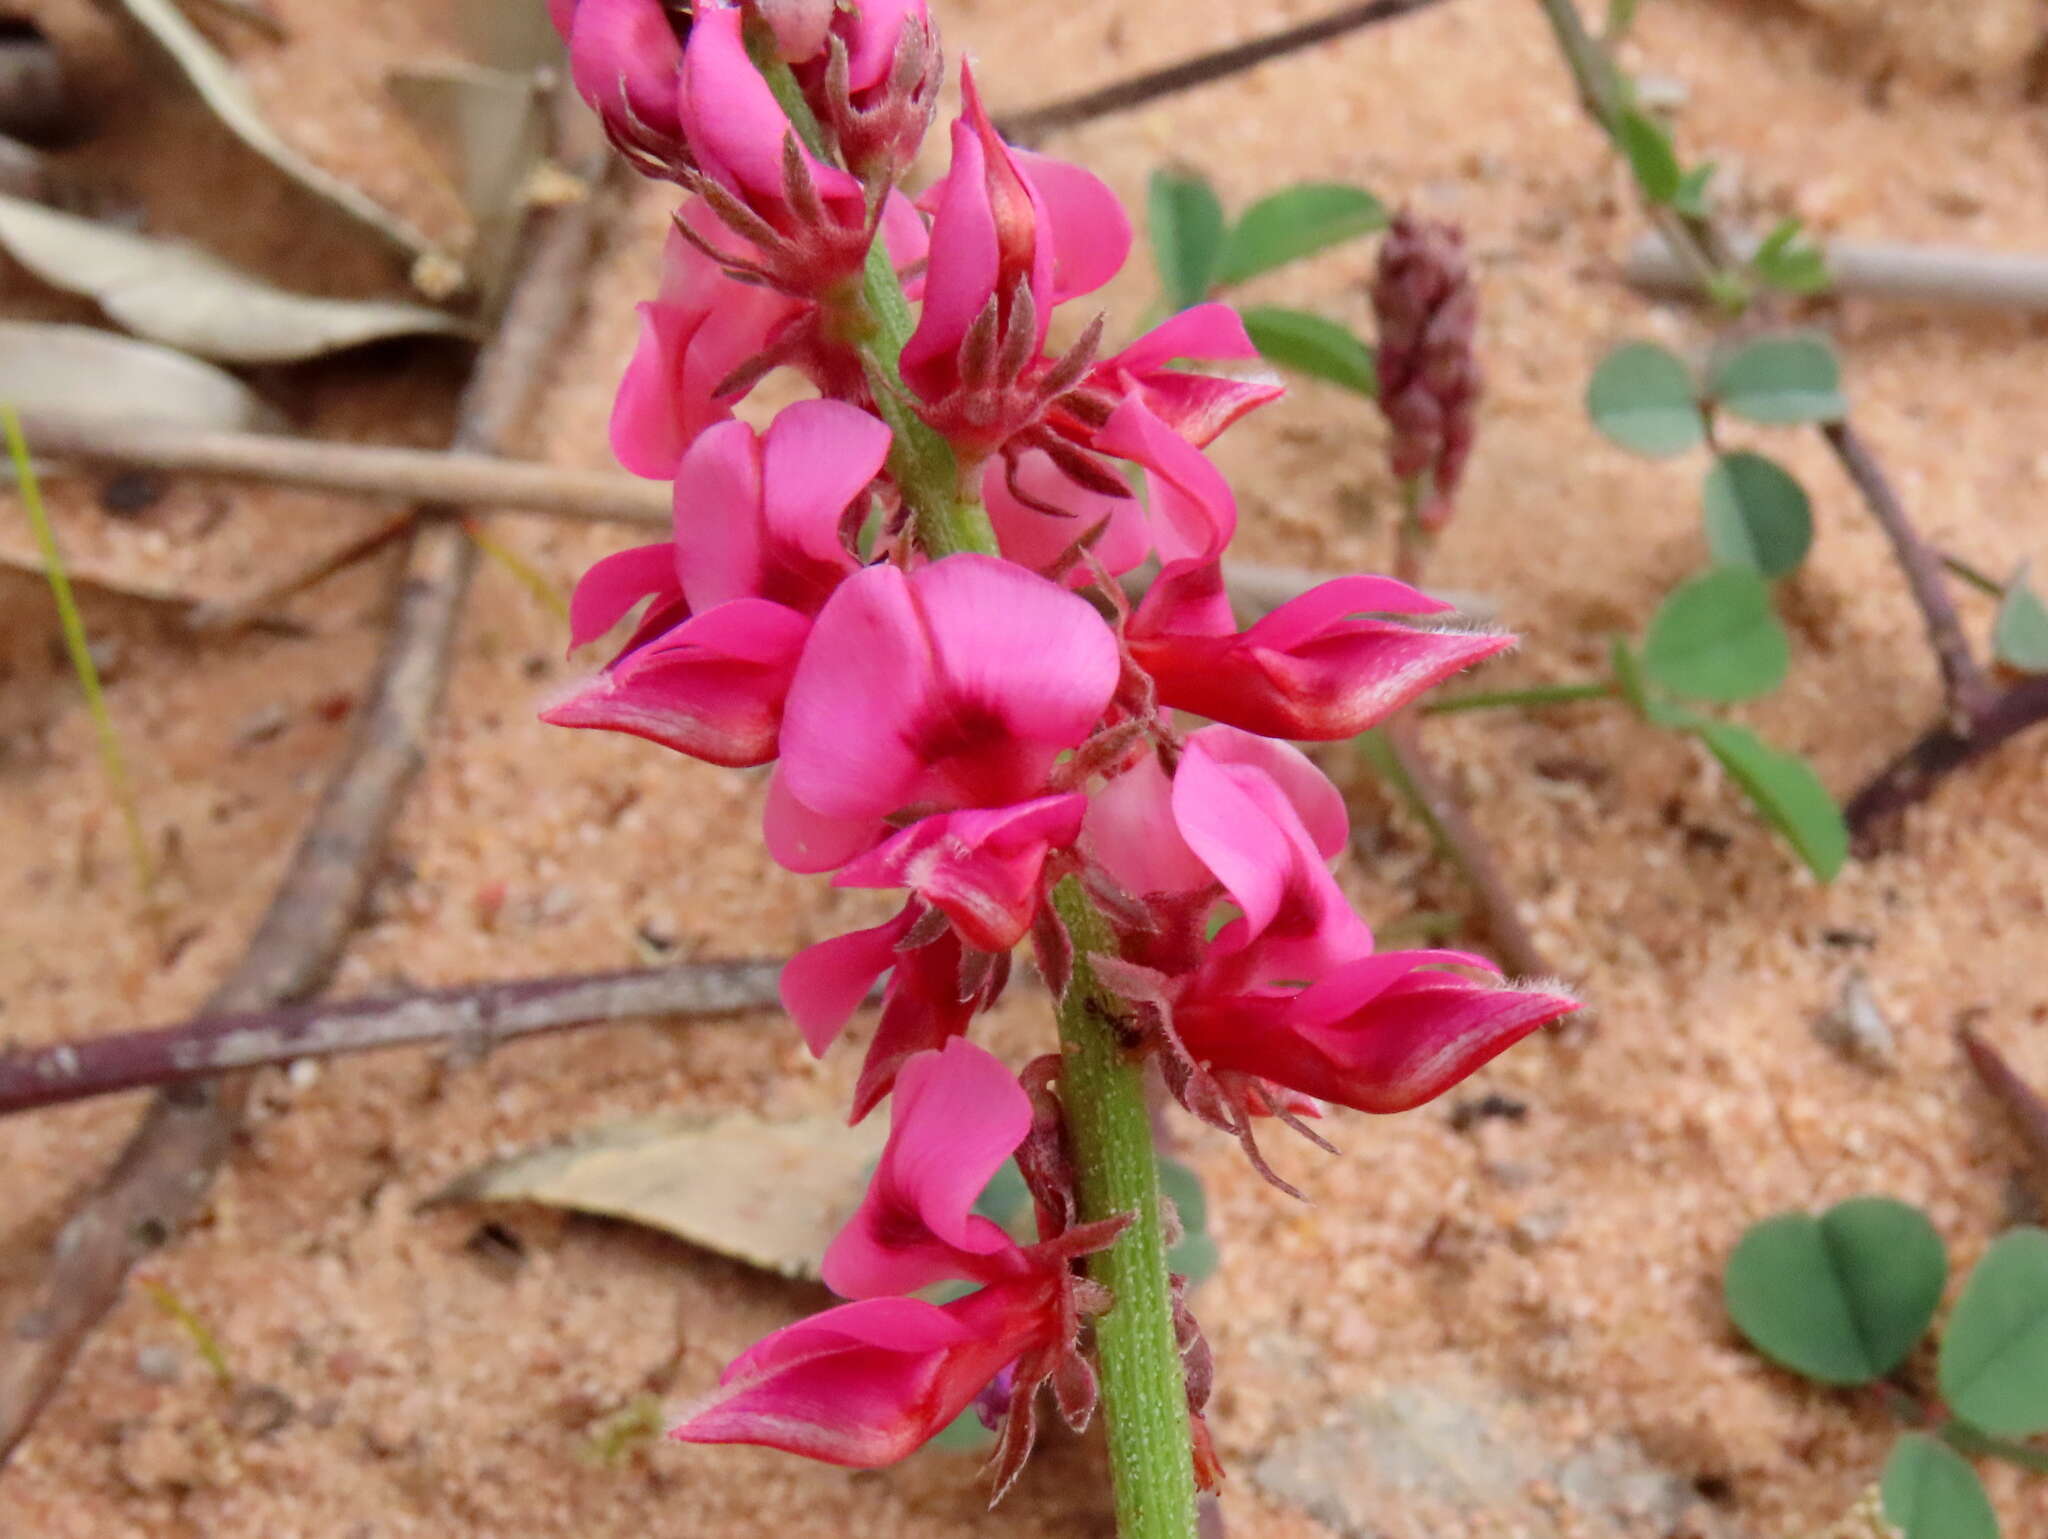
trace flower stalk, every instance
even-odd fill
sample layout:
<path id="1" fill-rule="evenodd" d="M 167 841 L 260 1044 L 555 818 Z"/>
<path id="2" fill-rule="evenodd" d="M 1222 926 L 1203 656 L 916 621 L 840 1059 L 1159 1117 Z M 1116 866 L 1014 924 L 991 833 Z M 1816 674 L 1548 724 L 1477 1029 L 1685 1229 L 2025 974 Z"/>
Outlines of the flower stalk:
<path id="1" fill-rule="evenodd" d="M 1062 1091 L 1084 1222 L 1130 1214 L 1133 1220 L 1116 1244 L 1090 1258 L 1091 1277 L 1110 1290 L 1116 1302 L 1096 1325 L 1120 1539 L 1186 1539 L 1195 1532 L 1195 1483 L 1183 1367 L 1175 1335 L 1158 1167 L 1140 1063 L 1125 1052 L 1118 1035 L 1126 1003 L 1100 981 L 1089 958 L 1115 950 L 1109 927 L 1071 876 L 1054 889 L 1053 903 L 1073 942 L 1073 971 L 1058 1003 Z"/>

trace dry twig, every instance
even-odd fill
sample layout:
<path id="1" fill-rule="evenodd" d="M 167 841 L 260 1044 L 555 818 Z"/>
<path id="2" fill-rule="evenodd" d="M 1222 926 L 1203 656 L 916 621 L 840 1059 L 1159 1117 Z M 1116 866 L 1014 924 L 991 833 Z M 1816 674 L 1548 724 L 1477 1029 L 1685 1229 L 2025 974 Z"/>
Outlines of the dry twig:
<path id="1" fill-rule="evenodd" d="M 2027 1152 L 2043 1201 L 2048 1201 L 2048 1100 L 2022 1079 L 1992 1044 L 1966 1025 L 1957 1034 L 1965 1054 L 1984 1087 L 2007 1114 L 2017 1136 Z"/>
<path id="2" fill-rule="evenodd" d="M 451 658 L 457 623 L 476 558 L 473 546 L 453 519 L 421 520 L 399 574 L 391 629 L 354 736 L 240 964 L 209 1000 L 210 1012 L 248 1011 L 306 997 L 321 986 L 346 943 L 404 793 L 418 768 Z M 232 1142 L 249 1092 L 249 1075 L 240 1073 L 160 1090 L 110 1172 L 66 1223 L 28 1308 L 0 1337 L 0 1460 L 11 1454 L 58 1386 L 75 1353 L 119 1294 L 130 1267 L 195 1214 Z M 576 311 L 605 200 L 595 198 L 537 215 L 529 262 L 464 394 L 456 437 L 463 450 L 495 450 L 521 415 Z"/>
<path id="3" fill-rule="evenodd" d="M 656 1015 L 707 1021 L 777 1007 L 781 960 L 747 959 L 459 986 L 384 999 L 310 1004 L 198 1017 L 175 1025 L 0 1053 L 0 1116 L 138 1088 L 177 1084 L 241 1069 L 450 1039 L 489 1045 L 546 1032 Z"/>
<path id="4" fill-rule="evenodd" d="M 1141 106 L 1153 100 L 1218 81 L 1284 55 L 1311 47 L 1363 28 L 1423 10 L 1440 0 L 1365 0 L 1328 15 L 1238 45 L 1234 45 L 1055 102 L 999 116 L 996 126 L 1003 137 L 1017 143 L 1032 143 L 1047 134 Z"/>

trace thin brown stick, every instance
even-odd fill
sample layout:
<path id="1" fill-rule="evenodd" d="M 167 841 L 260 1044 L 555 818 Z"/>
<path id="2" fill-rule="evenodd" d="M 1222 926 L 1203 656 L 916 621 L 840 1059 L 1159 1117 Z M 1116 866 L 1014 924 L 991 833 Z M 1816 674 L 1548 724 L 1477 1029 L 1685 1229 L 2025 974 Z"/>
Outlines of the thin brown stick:
<path id="1" fill-rule="evenodd" d="M 1411 797 L 1447 856 L 1464 877 L 1478 903 L 1482 927 L 1507 972 L 1522 977 L 1548 977 L 1552 973 L 1487 842 L 1446 787 L 1420 743 L 1417 717 L 1405 711 L 1384 725 L 1383 735 Z"/>
<path id="2" fill-rule="evenodd" d="M 670 487 L 609 471 L 580 470 L 505 459 L 491 455 L 304 440 L 269 434 L 194 430 L 174 425 L 37 413 L 26 415 L 23 427 L 39 457 L 196 474 L 399 500 L 536 512 L 559 517 L 668 525 L 672 517 Z"/>
<path id="3" fill-rule="evenodd" d="M 1957 1030 L 1958 1039 L 1982 1085 L 2005 1111 L 2018 1138 L 2029 1157 L 2033 1175 L 2044 1202 L 2048 1202 L 2048 1100 L 2023 1080 L 1990 1042 L 1966 1025 Z"/>
<path id="4" fill-rule="evenodd" d="M 382 999 L 300 1005 L 198 1017 L 178 1024 L 0 1053 L 0 1116 L 138 1088 L 171 1085 L 247 1068 L 452 1039 L 490 1046 L 543 1032 L 656 1016 L 711 1020 L 777 1007 L 780 959 L 745 959 L 460 986 Z"/>
<path id="5" fill-rule="evenodd" d="M 1991 753 L 2022 732 L 2048 722 L 2048 676 L 2024 680 L 1997 695 L 1960 730 L 1951 722 L 1936 724 L 1854 795 L 1844 810 L 1857 854 L 1869 856 L 1883 848 L 1888 831 L 1905 810 L 1927 799 L 1944 779 Z"/>
<path id="6" fill-rule="evenodd" d="M 323 984 L 345 943 L 371 882 L 400 802 L 418 768 L 449 665 L 459 616 L 475 561 L 474 546 L 452 519 L 422 521 L 397 579 L 394 619 L 354 736 L 241 962 L 209 1001 L 209 1011 L 246 1011 L 306 997 Z M 108 1175 L 66 1223 L 28 1308 L 0 1338 L 0 1461 L 9 1456 L 54 1393 L 79 1348 L 120 1294 L 127 1272 L 152 1246 L 162 1243 L 199 1209 L 234 1138 L 249 1091 L 250 1076 L 234 1074 L 160 1090 Z M 530 260 L 463 396 L 456 445 L 472 450 L 497 448 L 521 415 L 576 312 L 605 201 L 595 198 L 536 215 Z"/>
<path id="7" fill-rule="evenodd" d="M 1245 43 L 1226 47 L 1061 100 L 997 117 L 997 130 L 1011 142 L 1030 143 L 1047 134 L 1140 106 L 1157 99 L 1224 79 L 1290 53 L 1296 52 L 1378 23 L 1387 22 L 1427 8 L 1440 0 L 1369 0 Z"/>
<path id="8" fill-rule="evenodd" d="M 1956 614 L 1938 554 L 1919 537 L 1885 472 L 1859 433 L 1846 420 L 1824 424 L 1824 435 L 1885 534 L 1919 610 L 1942 675 L 1952 724 L 1964 730 L 1989 705 L 1988 688 Z"/>

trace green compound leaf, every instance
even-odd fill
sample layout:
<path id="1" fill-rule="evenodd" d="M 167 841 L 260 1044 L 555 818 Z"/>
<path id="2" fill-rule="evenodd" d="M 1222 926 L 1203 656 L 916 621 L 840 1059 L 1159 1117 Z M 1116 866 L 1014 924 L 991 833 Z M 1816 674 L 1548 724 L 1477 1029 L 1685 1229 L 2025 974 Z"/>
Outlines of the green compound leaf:
<path id="1" fill-rule="evenodd" d="M 1672 207 L 1689 218 L 1704 219 L 1711 217 L 1710 185 L 1719 168 L 1715 162 L 1705 162 L 1684 174 L 1672 200 Z"/>
<path id="2" fill-rule="evenodd" d="M 1728 566 L 1690 580 L 1667 597 L 1651 620 L 1643 651 L 1643 664 L 1652 681 L 1684 697 L 1727 703 L 1757 698 L 1778 687 L 1789 669 L 1791 644 L 1771 608 L 1769 589 L 1760 574 L 1745 567 Z"/>
<path id="3" fill-rule="evenodd" d="M 1606 355 L 1593 374 L 1586 396 L 1587 410 L 1596 427 L 1613 442 L 1630 451 L 1650 457 L 1666 457 L 1683 452 L 1704 440 L 1706 429 L 1691 371 L 1677 356 L 1654 343 L 1640 342 L 1625 344 Z"/>
<path id="4" fill-rule="evenodd" d="M 1724 565 L 1747 567 L 1767 578 L 1781 578 L 1796 570 L 1810 551 L 1813 535 L 1810 501 L 1801 484 L 1773 460 L 1745 450 L 1720 455 L 1707 477 L 1703 489 L 1706 541 L 1715 559 Z"/>
<path id="5" fill-rule="evenodd" d="M 1803 295 L 1821 292 L 1829 287 L 1831 281 L 1823 253 L 1814 245 L 1800 241 L 1802 226 L 1796 218 L 1788 218 L 1775 227 L 1759 246 L 1750 263 L 1752 269 L 1763 282 L 1784 292 Z"/>
<path id="6" fill-rule="evenodd" d="M 1994 1510 L 1973 1468 L 1960 1455 L 1931 1435 L 1915 1432 L 1901 1438 L 1884 1468 L 1880 1488 L 1884 1516 L 1907 1539 L 1999 1539 L 2000 1531 Z"/>
<path id="7" fill-rule="evenodd" d="M 1778 1364 L 1822 1383 L 1845 1386 L 1874 1382 L 1898 1367 L 1924 1333 L 1939 1302 L 1946 1276 L 1946 1259 L 1939 1236 L 1921 1211 L 1890 1198 L 1864 1197 L 1838 1204 L 1817 1219 L 1804 1213 L 1783 1213 L 1749 1228 L 1731 1255 L 1724 1276 L 1724 1295 L 1731 1320 L 1757 1350 Z"/>
<path id="8" fill-rule="evenodd" d="M 1253 204 L 1228 234 L 1214 282 L 1218 287 L 1237 284 L 1342 243 L 1386 228 L 1388 213 L 1379 199 L 1363 188 L 1333 183 L 1304 183 L 1278 191 Z"/>
<path id="9" fill-rule="evenodd" d="M 1944 1335 L 1938 1367 L 1941 1393 L 1961 1419 L 1994 1436 L 2020 1438 L 2048 1429 L 2048 1229 L 2024 1228 L 2010 1231 L 1993 1244 L 1970 1277 Z"/>
<path id="10" fill-rule="evenodd" d="M 1307 312 L 1277 307 L 1257 307 L 1241 312 L 1250 339 L 1263 356 L 1282 367 L 1336 384 L 1369 398 L 1377 397 L 1378 386 L 1374 351 L 1341 325 Z"/>
<path id="11" fill-rule="evenodd" d="M 1164 168 L 1153 172 L 1148 189 L 1148 228 L 1166 304 L 1170 311 L 1177 312 L 1206 300 L 1215 281 L 1226 238 L 1225 215 L 1212 185 L 1198 173 Z"/>
<path id="12" fill-rule="evenodd" d="M 1623 111 L 1615 125 L 1615 139 L 1628 161 L 1636 180 L 1646 197 L 1656 204 L 1669 205 L 1678 197 L 1683 186 L 1683 173 L 1670 136 L 1661 124 L 1632 107 Z"/>
<path id="13" fill-rule="evenodd" d="M 1839 807 L 1810 765 L 1800 757 L 1774 749 L 1746 729 L 1729 723 L 1702 721 L 1695 726 L 1699 736 L 1772 827 L 1786 839 L 1817 878 L 1824 882 L 1832 880 L 1845 864 L 1849 849 L 1849 831 Z"/>
<path id="14" fill-rule="evenodd" d="M 1720 358 L 1712 372 L 1709 394 L 1729 411 L 1758 424 L 1781 425 L 1836 421 L 1845 416 L 1849 407 L 1842 393 L 1839 362 L 1830 342 L 1812 334 L 1761 337 Z"/>
<path id="15" fill-rule="evenodd" d="M 2048 607 L 2029 583 L 2029 567 L 2023 564 L 2016 572 L 2003 593 L 1992 635 L 1993 652 L 2000 662 L 2021 672 L 2033 674 L 2048 673 Z"/>

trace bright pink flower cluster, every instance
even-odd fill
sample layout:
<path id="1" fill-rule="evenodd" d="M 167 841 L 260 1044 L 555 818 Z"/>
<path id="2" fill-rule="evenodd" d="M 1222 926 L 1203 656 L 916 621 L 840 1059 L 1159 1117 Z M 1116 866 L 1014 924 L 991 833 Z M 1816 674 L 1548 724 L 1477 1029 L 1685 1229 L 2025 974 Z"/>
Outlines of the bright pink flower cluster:
<path id="1" fill-rule="evenodd" d="M 1328 868 L 1349 835 L 1340 795 L 1290 740 L 1349 739 L 1508 640 L 1405 622 L 1443 606 L 1384 577 L 1338 578 L 1239 629 L 1221 567 L 1238 515 L 1229 486 L 1201 449 L 1231 422 L 1279 393 L 1267 379 L 1188 370 L 1178 360 L 1254 357 L 1234 311 L 1205 303 L 1102 358 L 1099 317 L 1057 354 L 1047 342 L 1058 308 L 1102 286 L 1125 262 L 1131 230 L 1112 193 L 1084 170 L 1007 146 L 994 131 L 965 70 L 948 174 L 913 203 L 895 185 L 931 118 L 940 63 L 922 0 L 700 2 L 686 21 L 656 0 L 555 0 L 576 80 L 635 166 L 690 188 L 611 423 L 621 463 L 674 485 L 674 537 L 598 562 L 574 596 L 572 645 L 588 643 L 647 605 L 619 655 L 546 713 L 553 723 L 628 732 L 722 766 L 770 765 L 764 838 L 785 867 L 905 895 L 891 921 L 812 946 L 785 969 L 783 998 L 813 1051 L 822 1055 L 882 978 L 883 1009 L 854 1094 L 857 1119 L 894 1091 L 891 1139 L 865 1205 L 826 1258 L 826 1280 L 853 1302 L 773 1335 L 740 1358 L 677 1437 L 755 1442 L 856 1466 L 898 1459 L 974 1402 L 1007 1408 L 1001 1479 L 1029 1452 L 1035 1389 L 1049 1381 L 1067 1418 L 1084 1421 L 1095 1397 L 1079 1324 L 1108 1303 L 1074 1263 L 1112 1240 L 1122 1221 L 1079 1224 L 1061 1143 L 1056 1057 L 1017 1079 L 960 1038 L 1006 985 L 1012 950 L 1030 935 L 1048 981 L 1064 986 L 1073 946 L 1048 894 L 1074 877 L 1112 923 L 1117 949 L 1088 961 L 1129 1003 L 1128 1033 L 1185 1107 L 1246 1143 L 1260 1117 L 1302 1126 L 1326 1102 L 1383 1113 L 1425 1102 L 1574 1003 L 1473 978 L 1484 960 L 1451 951 L 1379 952 Z M 921 310 L 899 358 L 910 406 L 950 447 L 959 475 L 947 495 L 984 504 L 1002 555 L 933 553 L 922 543 L 879 404 L 862 264 L 877 239 Z M 1039 1243 L 1019 1246 L 969 1209 L 994 1169 L 1014 1154 L 1037 1200 Z M 822 398 L 787 407 L 760 433 L 731 412 L 778 365 L 806 374 Z M 755 61 L 784 64 L 823 136 L 808 146 Z M 1117 579 L 1155 558 L 1161 566 L 1134 610 Z M 909 1296 L 945 1279 L 977 1286 L 946 1305 Z M 1187 732 L 1174 709 L 1217 723 Z"/>

